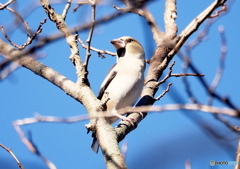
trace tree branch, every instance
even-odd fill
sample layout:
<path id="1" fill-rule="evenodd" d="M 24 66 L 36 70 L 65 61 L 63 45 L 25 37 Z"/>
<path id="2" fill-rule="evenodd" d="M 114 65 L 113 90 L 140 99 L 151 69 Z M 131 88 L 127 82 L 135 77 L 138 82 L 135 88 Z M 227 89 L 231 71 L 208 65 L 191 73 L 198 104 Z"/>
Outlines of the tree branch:
<path id="1" fill-rule="evenodd" d="M 237 165 L 235 165 L 234 169 L 239 169 L 240 167 L 240 140 L 239 138 L 238 145 L 236 153 L 236 159 Z"/>
<path id="2" fill-rule="evenodd" d="M 216 0 L 207 8 L 195 19 L 188 25 L 180 35 L 180 40 L 176 39 L 173 33 L 174 31 L 176 34 L 176 28 L 170 35 L 164 34 L 166 35 L 161 35 L 163 39 L 163 42 L 167 42 L 165 43 L 160 43 L 155 51 L 154 56 L 149 60 L 150 66 L 147 75 L 145 79 L 145 86 L 141 94 L 142 98 L 140 100 L 137 104 L 137 106 L 152 105 L 155 101 L 154 96 L 158 89 L 158 80 L 162 75 L 164 70 L 167 68 L 168 64 L 179 49 L 192 33 L 196 31 L 197 29 L 202 23 L 205 20 L 210 16 L 215 9 L 224 4 L 228 0 Z M 122 140 L 128 133 L 135 129 L 135 127 L 130 125 L 128 122 L 124 122 L 124 125 L 118 125 L 115 129 L 117 133 L 118 137 L 118 141 Z M 136 124 L 140 123 L 142 119 L 146 117 L 146 113 L 143 117 L 137 113 L 133 113 L 128 115 L 129 118 L 133 118 L 135 120 Z M 168 14 L 172 14 L 169 11 Z"/>
<path id="3" fill-rule="evenodd" d="M 20 59 L 16 60 L 17 63 L 28 69 L 37 75 L 38 75 L 47 80 L 58 87 L 62 90 L 68 95 L 72 97 L 84 105 L 88 112 L 90 116 L 93 115 L 94 117 L 97 109 L 101 110 L 101 103 L 95 96 L 92 91 L 88 86 L 83 84 L 80 86 L 65 77 L 49 67 L 48 67 L 40 62 L 28 56 L 22 56 Z M 1 40 L 0 41 L 0 53 L 1 53 L 10 60 L 16 56 L 17 55 L 21 55 L 22 52 L 15 49 L 13 47 L 6 43 Z"/>
<path id="4" fill-rule="evenodd" d="M 63 20 L 65 20 L 70 7 L 71 7 L 72 0 L 68 0 L 68 1 L 64 9 L 62 14 Z"/>
<path id="5" fill-rule="evenodd" d="M 165 7 L 165 12 L 164 16 L 165 26 L 166 34 L 171 37 L 175 37 L 177 33 L 178 29 L 176 24 L 175 21 L 177 17 L 177 13 L 176 0 L 166 0 Z"/>
<path id="6" fill-rule="evenodd" d="M 8 5 L 9 5 L 15 1 L 17 0 L 9 0 L 9 1 L 4 4 L 5 5 L 1 4 L 0 5 L 0 10 L 4 10 L 3 9 L 8 7 Z"/>
<path id="7" fill-rule="evenodd" d="M 24 169 L 23 165 L 21 163 L 12 151 L 12 150 L 6 147 L 2 144 L 0 144 L 0 148 L 1 147 L 7 151 L 14 159 L 17 163 L 19 167 L 19 168 Z"/>
<path id="8" fill-rule="evenodd" d="M 176 45 L 168 55 L 168 57 L 172 56 L 177 53 L 183 44 L 188 38 L 188 37 L 194 33 L 205 20 L 209 18 L 214 11 L 215 10 L 220 6 L 224 5 L 224 2 L 225 4 L 227 0 L 216 0 L 200 14 L 184 29 L 179 36 L 181 37 L 179 41 L 178 41 Z"/>
<path id="9" fill-rule="evenodd" d="M 86 41 L 87 45 L 86 55 L 84 65 L 85 71 L 88 72 L 88 67 L 89 59 L 91 55 L 90 49 L 91 47 L 91 42 L 92 38 L 95 25 L 95 21 L 96 9 L 96 2 L 98 1 L 94 0 L 93 1 L 92 3 L 90 0 L 88 1 L 91 3 L 92 13 L 92 25 L 89 32 L 89 35 Z"/>

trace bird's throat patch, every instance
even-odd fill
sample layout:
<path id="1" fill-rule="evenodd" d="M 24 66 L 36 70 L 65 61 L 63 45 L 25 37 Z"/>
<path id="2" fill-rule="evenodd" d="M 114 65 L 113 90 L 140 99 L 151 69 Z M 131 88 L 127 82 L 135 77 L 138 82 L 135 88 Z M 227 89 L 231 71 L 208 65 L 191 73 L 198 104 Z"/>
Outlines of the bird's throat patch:
<path id="1" fill-rule="evenodd" d="M 126 49 L 124 48 L 121 48 L 117 49 L 117 54 L 119 58 L 123 57 L 125 55 Z"/>

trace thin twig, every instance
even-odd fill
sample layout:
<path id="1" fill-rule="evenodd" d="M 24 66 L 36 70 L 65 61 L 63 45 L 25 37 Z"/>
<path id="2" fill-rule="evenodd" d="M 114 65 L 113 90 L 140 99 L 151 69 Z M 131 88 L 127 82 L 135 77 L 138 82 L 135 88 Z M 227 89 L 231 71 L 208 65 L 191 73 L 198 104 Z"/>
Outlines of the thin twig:
<path id="1" fill-rule="evenodd" d="M 221 52 L 219 62 L 219 66 L 216 73 L 211 85 L 209 88 L 209 92 L 211 93 L 215 92 L 214 91 L 217 87 L 220 82 L 221 79 L 223 74 L 225 60 L 227 52 L 226 38 L 224 32 L 224 28 L 225 27 L 221 26 L 219 27 L 219 31 L 221 39 L 221 44 L 222 42 L 221 48 Z M 210 106 L 212 103 L 213 99 L 214 99 L 212 95 L 210 94 L 209 98 L 207 102 Z"/>
<path id="2" fill-rule="evenodd" d="M 91 55 L 90 49 L 91 43 L 92 38 L 95 25 L 95 21 L 96 9 L 96 0 L 89 0 L 90 4 L 91 2 L 92 12 L 92 21 L 91 19 L 92 25 L 90 29 L 88 37 L 86 41 L 87 45 L 86 56 L 84 64 L 84 67 L 86 72 L 88 71 L 87 66 L 88 68 L 89 59 Z"/>
<path id="3" fill-rule="evenodd" d="M 87 115 L 76 116 L 65 118 L 61 118 L 53 116 L 43 116 L 37 113 L 36 113 L 34 117 L 29 118 L 25 118 L 21 120 L 17 120 L 13 123 L 18 126 L 31 124 L 35 123 L 42 122 L 59 123 L 73 123 L 81 121 L 88 120 L 89 118 L 89 116 Z"/>
<path id="4" fill-rule="evenodd" d="M 172 84 L 173 83 L 169 83 L 166 90 L 163 90 L 165 91 L 156 98 L 154 99 L 156 100 L 160 100 L 168 91 L 169 93 L 170 87 Z"/>
<path id="5" fill-rule="evenodd" d="M 151 112 L 160 112 L 164 111 L 181 110 L 179 109 L 186 110 L 199 110 L 205 112 L 214 114 L 218 113 L 227 115 L 232 116 L 237 116 L 237 112 L 236 111 L 232 109 L 215 107 L 206 105 L 194 104 L 168 104 L 170 105 L 158 106 L 147 106 L 131 107 L 127 107 L 120 109 L 116 110 L 119 114 L 123 115 L 130 112 L 140 112 L 144 113 Z M 21 126 L 42 122 L 59 123 L 73 123 L 89 119 L 89 115 L 84 115 L 65 118 L 61 118 L 52 116 L 43 116 L 37 113 L 34 117 L 21 119 L 22 120 L 17 120 L 13 123 L 15 129 L 19 135 L 22 141 L 28 148 L 31 152 L 35 153 L 36 149 L 32 143 L 27 139 L 20 127 Z M 90 117 L 92 118 L 113 117 L 114 115 L 110 112 L 104 111 L 102 112 L 98 112 L 98 114 L 94 117 Z"/>
<path id="6" fill-rule="evenodd" d="M 47 165 L 49 169 L 57 169 L 55 165 L 49 160 L 44 156 L 41 154 L 38 148 L 34 143 L 32 139 L 33 138 L 27 139 L 27 138 L 22 130 L 21 131 L 20 125 L 23 125 L 21 120 L 17 121 L 14 122 L 13 125 L 16 131 L 20 137 L 21 140 L 32 153 L 35 154 Z"/>
<path id="7" fill-rule="evenodd" d="M 228 128 L 234 132 L 238 132 L 236 133 L 240 132 L 236 127 L 236 126 L 233 125 L 225 119 L 218 114 L 214 114 L 214 117 L 221 122 Z"/>
<path id="8" fill-rule="evenodd" d="M 200 103 L 195 96 L 192 90 L 191 91 L 191 86 L 189 82 L 187 77 L 185 75 L 182 79 L 183 82 L 185 86 L 185 90 L 189 98 L 192 103 Z M 183 71 L 187 71 L 186 67 L 184 70 L 183 68 Z M 199 71 L 195 71 L 197 72 Z M 197 74 L 199 73 L 195 73 Z"/>
<path id="9" fill-rule="evenodd" d="M 92 3 L 88 0 L 82 2 L 78 2 L 76 7 L 74 9 L 73 7 L 73 12 L 75 12 L 83 5 L 90 4 Z M 96 0 L 96 4 L 100 1 L 102 0 Z"/>
<path id="10" fill-rule="evenodd" d="M 11 57 L 11 61 L 14 61 L 20 58 L 25 55 L 27 55 L 33 53 L 42 48 L 49 43 L 46 42 L 53 42 L 58 40 L 64 37 L 66 35 L 64 34 L 60 32 L 61 33 L 54 33 L 50 35 L 43 37 L 39 38 L 39 39 L 38 43 L 34 46 L 28 49 L 27 49 L 23 52 L 18 54 L 13 57 Z M 102 23 L 104 23 L 116 18 L 120 16 L 123 16 L 124 13 L 118 12 L 116 12 L 109 15 L 107 15 L 97 20 L 96 21 L 95 25 Z M 91 28 L 92 24 L 91 23 L 87 23 L 87 24 L 76 27 L 69 30 L 70 32 L 83 31 L 88 29 Z M 0 70 L 6 65 L 10 62 L 10 60 L 6 60 L 6 61 L 0 63 Z"/>
<path id="11" fill-rule="evenodd" d="M 15 1 L 17 0 L 9 0 L 9 1 L 4 4 L 4 5 L 0 3 L 0 10 L 4 10 L 3 9 L 8 7 L 8 5 L 9 5 Z"/>
<path id="12" fill-rule="evenodd" d="M 173 59 L 173 63 L 169 66 L 169 70 L 166 76 L 159 82 L 158 81 L 158 85 L 163 84 L 167 79 L 171 77 L 172 69 L 175 64 L 175 62 Z"/>
<path id="13" fill-rule="evenodd" d="M 236 153 L 236 162 L 237 162 L 234 168 L 235 169 L 239 169 L 240 167 L 240 139 L 239 139 Z"/>
<path id="14" fill-rule="evenodd" d="M 173 63 L 169 66 L 169 70 L 167 75 L 159 82 L 157 84 L 159 85 L 164 83 L 165 81 L 171 77 L 175 77 L 190 76 L 204 76 L 204 74 L 189 73 L 174 74 L 172 74 L 172 69 L 175 64 L 175 61 L 173 61 Z"/>
<path id="15" fill-rule="evenodd" d="M 7 64 L 7 67 L 1 70 L 0 73 L 0 80 L 4 80 L 5 79 L 13 72 L 18 68 L 21 66 L 19 64 L 15 62 L 11 62 L 8 66 Z M 47 55 L 43 53 L 41 53 L 43 54 L 39 53 L 31 56 L 31 57 L 35 59 L 38 59 L 43 58 Z M 3 56 L 4 58 L 4 55 Z"/>
<path id="16" fill-rule="evenodd" d="M 216 0 L 200 14 L 184 29 L 179 36 L 181 37 L 180 39 L 172 50 L 172 51 L 168 53 L 169 58 L 170 57 L 177 53 L 182 45 L 187 40 L 189 36 L 193 34 L 198 28 L 213 12 L 215 10 L 220 6 L 224 5 L 224 2 L 225 4 L 227 0 Z"/>
<path id="17" fill-rule="evenodd" d="M 222 7 L 222 9 L 218 11 L 214 11 L 216 12 L 212 15 L 208 17 L 210 18 L 214 18 L 219 16 L 221 12 L 223 12 L 227 11 L 227 8 L 225 4 L 223 4 Z"/>
<path id="18" fill-rule="evenodd" d="M 39 26 L 37 30 L 33 34 L 29 34 L 27 42 L 26 42 L 22 45 L 20 46 L 16 44 L 12 41 L 11 40 L 5 32 L 4 27 L 2 26 L 0 26 L 0 28 L 6 39 L 15 47 L 20 50 L 22 50 L 32 43 L 33 41 L 36 37 L 36 36 L 42 32 L 42 27 L 45 22 L 46 24 L 46 19 L 47 21 L 46 17 L 43 21 L 41 21 Z"/>
<path id="19" fill-rule="evenodd" d="M 146 22 L 149 26 L 150 27 L 153 34 L 153 37 L 155 41 L 158 45 L 162 42 L 162 38 L 160 37 L 161 33 L 161 31 L 158 26 L 154 18 L 150 12 L 148 11 L 146 7 L 143 7 L 143 9 L 140 9 L 133 6 L 132 7 L 131 3 L 128 0 L 124 1 L 124 2 L 126 6 L 126 8 L 122 8 L 115 6 L 117 5 L 112 6 L 119 11 L 126 12 L 124 13 L 129 12 L 134 13 L 140 15 L 138 16 L 142 16 L 145 20 Z"/>
<path id="20" fill-rule="evenodd" d="M 217 91 L 212 92 L 209 90 L 209 86 L 204 78 L 202 78 L 198 77 L 198 79 L 202 85 L 205 90 L 216 99 L 220 101 L 229 107 L 236 110 L 240 112 L 240 110 L 238 110 L 238 107 L 232 103 L 229 99 L 230 98 L 228 98 L 224 96 L 222 96 L 216 92 Z M 194 66 L 192 62 L 189 61 L 189 57 L 188 59 L 182 52 L 178 52 L 178 56 L 179 55 L 181 59 L 185 60 L 186 61 L 184 62 L 188 64 L 188 68 L 192 70 L 194 73 L 199 74 L 200 74 L 198 69 Z M 190 86 L 187 81 L 185 81 L 185 83 L 186 87 L 185 87 L 190 98 L 194 100 L 193 101 L 194 103 L 198 102 L 193 98 L 196 98 L 192 95 L 194 94 L 189 90 L 191 89 Z M 183 80 L 185 80 L 187 79 L 183 78 Z"/>
<path id="21" fill-rule="evenodd" d="M 20 14 L 11 8 L 10 7 L 6 7 L 6 9 L 13 13 L 15 17 L 16 16 L 18 18 L 17 21 L 18 19 L 25 25 L 26 31 L 28 36 L 31 36 L 31 32 L 30 28 L 28 24 L 23 18 Z"/>
<path id="22" fill-rule="evenodd" d="M 101 58 L 105 58 L 105 55 L 102 54 L 107 54 L 112 56 L 116 56 L 118 54 L 105 50 L 101 50 L 90 46 L 90 50 L 97 52 L 98 54 Z M 84 43 L 79 36 L 79 34 L 78 36 L 78 40 L 80 44 L 81 44 L 83 48 L 87 49 L 87 45 L 84 44 Z M 76 34 L 78 34 L 78 33 L 76 31 Z"/>
<path id="23" fill-rule="evenodd" d="M 189 76 L 200 76 L 201 77 L 206 75 L 202 74 L 190 73 L 189 73 L 183 73 L 179 74 L 171 74 L 171 77 L 176 77 Z"/>
<path id="24" fill-rule="evenodd" d="M 21 163 L 12 151 L 12 150 L 6 147 L 2 144 L 0 144 L 0 148 L 1 147 L 7 151 L 14 159 L 17 163 L 17 165 L 20 167 L 18 168 L 24 169 L 23 165 Z"/>
<path id="25" fill-rule="evenodd" d="M 120 114 L 124 114 L 127 112 L 145 112 L 150 111 L 157 112 L 175 110 L 197 110 L 209 113 L 216 114 L 222 114 L 235 117 L 238 115 L 236 110 L 227 108 L 223 108 L 211 106 L 198 104 L 168 104 L 170 105 L 160 106 L 142 106 L 131 108 L 133 107 L 127 107 L 116 111 Z M 111 117 L 112 115 L 111 113 L 107 112 L 103 112 L 107 117 Z"/>
<path id="26" fill-rule="evenodd" d="M 62 14 L 63 20 L 65 20 L 68 12 L 71 6 L 72 0 L 68 0 L 68 1 L 64 9 Z"/>

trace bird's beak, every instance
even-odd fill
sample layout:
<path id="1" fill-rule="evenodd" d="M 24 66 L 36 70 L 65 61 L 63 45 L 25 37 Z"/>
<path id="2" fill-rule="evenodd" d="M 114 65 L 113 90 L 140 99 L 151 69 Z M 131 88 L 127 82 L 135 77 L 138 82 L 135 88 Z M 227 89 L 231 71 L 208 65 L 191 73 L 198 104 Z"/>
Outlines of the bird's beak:
<path id="1" fill-rule="evenodd" d="M 123 48 L 125 48 L 126 45 L 124 41 L 120 39 L 114 39 L 110 41 L 114 46 L 116 49 Z"/>

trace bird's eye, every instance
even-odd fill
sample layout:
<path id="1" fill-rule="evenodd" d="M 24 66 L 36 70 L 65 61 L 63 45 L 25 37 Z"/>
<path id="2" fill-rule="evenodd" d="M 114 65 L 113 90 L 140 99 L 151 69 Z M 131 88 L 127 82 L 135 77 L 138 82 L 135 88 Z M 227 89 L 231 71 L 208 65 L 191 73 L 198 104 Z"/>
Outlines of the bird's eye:
<path id="1" fill-rule="evenodd" d="M 129 43 L 133 41 L 133 39 L 127 39 L 128 44 Z"/>

